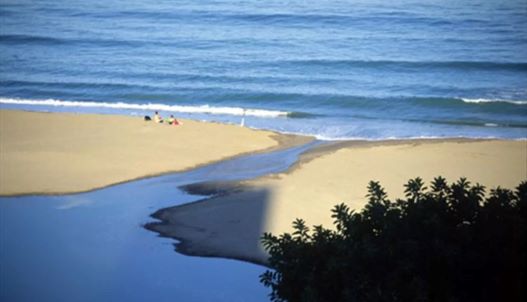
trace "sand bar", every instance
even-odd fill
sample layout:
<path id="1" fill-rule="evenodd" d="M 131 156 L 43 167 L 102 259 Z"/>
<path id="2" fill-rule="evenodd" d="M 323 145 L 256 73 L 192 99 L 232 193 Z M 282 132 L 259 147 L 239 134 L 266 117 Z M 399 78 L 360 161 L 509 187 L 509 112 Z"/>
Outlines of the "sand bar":
<path id="1" fill-rule="evenodd" d="M 140 178 L 190 169 L 202 165 L 247 153 L 261 152 L 306 143 L 313 138 L 277 134 L 269 131 L 258 131 L 232 125 L 184 120 L 181 126 L 172 126 L 143 121 L 142 117 L 137 117 L 84 114 L 44 113 L 4 110 L 0 110 L 0 195 L 45 194 L 55 194 L 81 192 Z"/>
<path id="2" fill-rule="evenodd" d="M 380 181 L 392 199 L 403 196 L 403 186 L 410 178 L 421 177 L 427 184 L 438 175 L 445 177 L 449 183 L 456 181 L 461 177 L 466 177 L 473 183 L 479 182 L 489 189 L 498 186 L 514 189 L 522 180 L 527 180 L 527 141 L 475 140 L 421 140 L 415 141 L 367 142 L 346 142 L 320 148 L 303 156 L 300 162 L 287 172 L 241 183 L 193 185 L 192 191 L 211 191 L 210 186 L 223 187 L 232 193 L 194 203 L 161 210 L 153 216 L 163 221 L 146 227 L 164 235 L 182 240 L 177 248 L 180 252 L 192 255 L 227 257 L 265 264 L 267 257 L 260 244 L 259 238 L 264 231 L 279 234 L 291 230 L 291 222 L 296 218 L 303 218 L 310 225 L 323 225 L 331 228 L 330 208 L 343 201 L 354 209 L 360 210 L 365 203 L 366 187 L 370 180 Z"/>

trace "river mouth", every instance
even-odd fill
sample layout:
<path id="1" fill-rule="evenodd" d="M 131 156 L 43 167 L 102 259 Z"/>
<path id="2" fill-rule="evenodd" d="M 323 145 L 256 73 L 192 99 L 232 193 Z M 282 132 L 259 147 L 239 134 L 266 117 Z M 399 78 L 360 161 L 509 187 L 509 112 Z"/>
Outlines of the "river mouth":
<path id="1" fill-rule="evenodd" d="M 297 161 L 300 154 L 321 143 L 316 141 L 305 145 L 264 154 L 255 154 L 221 162 L 184 172 L 130 182 L 87 193 L 57 196 L 0 197 L 0 247 L 0 278 L 2 282 L 0 289 L 0 301 L 117 301 L 173 300 L 190 301 L 268 301 L 266 288 L 259 284 L 258 277 L 266 268 L 244 262 L 213 258 L 189 257 L 174 252 L 172 239 L 160 238 L 142 227 L 152 220 L 148 217 L 158 209 L 192 202 L 202 199 L 204 195 L 190 195 L 179 187 L 197 183 L 219 181 L 235 181 L 253 178 L 285 170 Z"/>

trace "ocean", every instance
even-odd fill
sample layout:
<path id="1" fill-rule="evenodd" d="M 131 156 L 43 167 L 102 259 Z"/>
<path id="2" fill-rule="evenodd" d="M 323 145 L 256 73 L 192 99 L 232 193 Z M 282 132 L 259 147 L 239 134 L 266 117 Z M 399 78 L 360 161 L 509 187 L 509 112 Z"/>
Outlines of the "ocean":
<path id="1" fill-rule="evenodd" d="M 88 112 L 142 116 L 158 111 L 165 116 L 173 113 L 177 117 L 237 124 L 244 118 L 247 127 L 316 136 L 323 140 L 455 137 L 527 139 L 527 0 L 365 1 L 167 1 L 128 0 L 84 1 L 46 1 L 0 0 L 0 108 L 61 112 Z"/>
<path id="2" fill-rule="evenodd" d="M 395 0 L 328 1 L 118 0 L 91 1 L 69 0 L 0 0 L 0 109 L 132 115 L 138 118 L 160 110 L 161 115 L 241 125 L 253 128 L 316 136 L 319 140 L 429 138 L 453 137 L 527 139 L 527 0 Z M 176 174 L 141 180 L 86 193 L 61 196 L 0 197 L 0 300 L 15 301 L 268 301 L 268 291 L 257 280 L 265 268 L 233 260 L 187 257 L 173 252 L 172 239 L 160 238 L 142 227 L 159 208 L 196 201 L 204 196 L 192 196 L 178 190 L 179 185 L 235 176 L 243 179 L 286 169 L 297 159 L 300 150 L 255 155 Z"/>

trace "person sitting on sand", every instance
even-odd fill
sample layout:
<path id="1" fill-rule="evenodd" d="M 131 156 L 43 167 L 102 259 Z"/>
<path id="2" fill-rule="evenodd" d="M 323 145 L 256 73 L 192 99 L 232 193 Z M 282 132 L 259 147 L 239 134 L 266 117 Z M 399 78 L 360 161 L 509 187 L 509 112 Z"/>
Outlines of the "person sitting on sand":
<path id="1" fill-rule="evenodd" d="M 176 119 L 175 119 L 173 115 L 170 115 L 170 118 L 168 120 L 168 124 L 171 125 L 181 125 L 182 123 Z"/>
<path id="2" fill-rule="evenodd" d="M 162 118 L 158 113 L 156 110 L 154 117 L 154 121 L 157 123 L 163 123 L 163 119 Z"/>

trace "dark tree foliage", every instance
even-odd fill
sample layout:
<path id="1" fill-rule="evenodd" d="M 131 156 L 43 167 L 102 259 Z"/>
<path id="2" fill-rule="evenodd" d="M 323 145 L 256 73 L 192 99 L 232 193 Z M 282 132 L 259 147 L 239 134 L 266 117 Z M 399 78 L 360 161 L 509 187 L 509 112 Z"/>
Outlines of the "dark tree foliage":
<path id="1" fill-rule="evenodd" d="M 361 212 L 354 212 L 344 204 L 336 205 L 332 211 L 335 227 L 335 231 L 315 225 L 311 231 L 302 219 L 293 221 L 294 233 L 277 236 L 267 233 L 262 238 L 263 244 L 270 254 L 269 264 L 273 268 L 260 276 L 261 282 L 272 290 L 270 296 L 273 301 L 492 301 L 527 301 L 527 182 L 522 182 L 515 191 L 499 188 L 493 189 L 485 199 L 485 188 L 479 184 L 473 185 L 463 178 L 449 186 L 443 177 L 437 177 L 428 190 L 420 178 L 410 180 L 405 186 L 406 199 L 392 202 L 378 182 L 370 182 L 367 197 L 369 201 Z"/>

